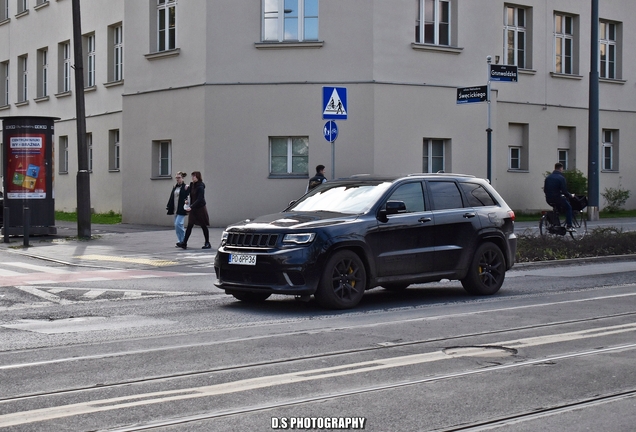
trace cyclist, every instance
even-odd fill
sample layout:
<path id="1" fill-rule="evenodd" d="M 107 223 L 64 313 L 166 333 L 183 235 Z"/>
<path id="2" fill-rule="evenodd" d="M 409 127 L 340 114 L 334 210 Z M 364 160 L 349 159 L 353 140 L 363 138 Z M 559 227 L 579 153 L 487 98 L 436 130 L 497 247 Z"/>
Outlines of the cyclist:
<path id="1" fill-rule="evenodd" d="M 574 194 L 569 193 L 567 189 L 567 183 L 563 173 L 564 168 L 562 163 L 556 163 L 554 167 L 554 171 L 546 177 L 544 184 L 544 191 L 547 203 L 552 206 L 557 208 L 560 212 L 565 212 L 566 216 L 566 230 L 571 232 L 575 230 L 572 227 L 573 213 L 569 198 L 574 196 Z"/>

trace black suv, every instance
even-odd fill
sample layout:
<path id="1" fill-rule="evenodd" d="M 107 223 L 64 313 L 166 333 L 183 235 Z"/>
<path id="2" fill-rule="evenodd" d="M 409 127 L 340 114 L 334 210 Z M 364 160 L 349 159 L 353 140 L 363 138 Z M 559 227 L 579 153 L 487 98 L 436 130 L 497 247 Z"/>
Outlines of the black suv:
<path id="1" fill-rule="evenodd" d="M 379 286 L 395 291 L 406 289 L 410 284 L 452 279 L 460 280 L 466 291 L 474 295 L 488 295 L 496 293 L 503 283 L 506 271 L 513 266 L 516 249 L 516 236 L 514 232 L 514 213 L 487 181 L 470 176 L 453 174 L 415 174 L 401 177 L 358 176 L 325 183 L 309 192 L 282 212 L 236 223 L 226 228 L 215 259 L 216 285 L 239 300 L 251 302 L 263 301 L 273 294 L 285 294 L 306 297 L 312 295 L 324 307 L 342 309 L 356 306 L 366 290 Z"/>

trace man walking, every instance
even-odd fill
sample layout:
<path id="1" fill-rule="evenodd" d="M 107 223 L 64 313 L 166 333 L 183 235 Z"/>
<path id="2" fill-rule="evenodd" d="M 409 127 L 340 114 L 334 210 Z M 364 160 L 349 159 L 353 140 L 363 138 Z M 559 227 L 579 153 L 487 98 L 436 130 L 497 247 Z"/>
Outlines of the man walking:
<path id="1" fill-rule="evenodd" d="M 325 166 L 323 165 L 317 165 L 316 168 L 316 174 L 311 178 L 310 178 L 306 189 L 306 193 L 323 183 L 325 183 L 327 180 L 324 174 Z"/>

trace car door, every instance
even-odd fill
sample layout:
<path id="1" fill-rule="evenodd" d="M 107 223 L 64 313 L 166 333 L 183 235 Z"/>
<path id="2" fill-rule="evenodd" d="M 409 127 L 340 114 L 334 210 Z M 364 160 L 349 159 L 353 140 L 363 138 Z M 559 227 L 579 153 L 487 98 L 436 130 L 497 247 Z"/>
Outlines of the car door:
<path id="1" fill-rule="evenodd" d="M 456 182 L 452 180 L 427 180 L 427 187 L 432 207 L 435 231 L 435 270 L 444 272 L 451 271 L 467 266 L 475 249 L 480 228 L 480 222 L 474 209 L 469 206 L 465 206 L 462 195 Z"/>
<path id="2" fill-rule="evenodd" d="M 401 213 L 389 215 L 385 221 L 379 221 L 377 229 L 369 235 L 368 242 L 373 252 L 378 277 L 400 276 L 426 273 L 433 268 L 434 241 L 433 234 L 434 225 L 431 211 L 426 209 L 422 181 L 415 181 L 399 185 L 386 199 L 382 206 L 386 206 L 386 201 L 403 201 L 407 209 Z"/>

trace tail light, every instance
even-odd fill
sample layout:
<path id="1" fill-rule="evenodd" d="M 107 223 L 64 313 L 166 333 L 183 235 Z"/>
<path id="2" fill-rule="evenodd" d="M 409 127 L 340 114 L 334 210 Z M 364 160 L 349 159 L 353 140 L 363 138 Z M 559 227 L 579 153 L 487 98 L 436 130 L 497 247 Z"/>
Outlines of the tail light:
<path id="1" fill-rule="evenodd" d="M 514 211 L 510 210 L 509 209 L 508 214 L 509 218 L 513 221 L 515 221 L 515 215 Z"/>

